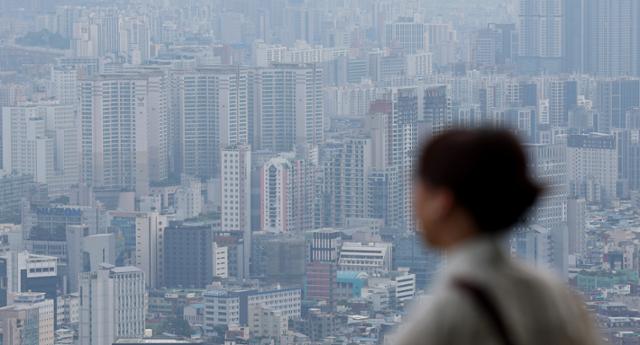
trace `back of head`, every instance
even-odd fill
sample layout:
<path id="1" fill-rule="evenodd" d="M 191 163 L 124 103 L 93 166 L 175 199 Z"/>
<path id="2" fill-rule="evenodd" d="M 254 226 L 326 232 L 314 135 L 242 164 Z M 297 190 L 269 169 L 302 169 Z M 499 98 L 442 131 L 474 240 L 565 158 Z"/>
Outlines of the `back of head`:
<path id="1" fill-rule="evenodd" d="M 506 231 L 521 219 L 537 199 L 540 189 L 530 178 L 525 154 L 517 139 L 510 133 L 504 130 L 485 129 L 475 130 L 458 129 L 449 131 L 437 136 L 430 140 L 422 151 L 417 171 L 418 178 L 431 186 L 445 188 L 451 191 L 457 204 L 469 213 L 479 230 L 485 233 L 498 233 Z"/>

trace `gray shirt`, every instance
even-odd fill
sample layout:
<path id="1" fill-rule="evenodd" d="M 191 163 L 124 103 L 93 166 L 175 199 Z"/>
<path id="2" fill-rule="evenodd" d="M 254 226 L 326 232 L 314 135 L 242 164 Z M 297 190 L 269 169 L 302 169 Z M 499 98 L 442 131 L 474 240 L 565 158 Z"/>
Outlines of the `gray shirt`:
<path id="1" fill-rule="evenodd" d="M 490 298 L 504 322 L 510 338 L 516 345 L 570 345 L 574 344 L 593 345 L 601 343 L 601 338 L 596 331 L 582 301 L 560 282 L 540 272 L 534 270 L 510 258 L 502 249 L 499 241 L 488 238 L 470 240 L 457 248 L 449 255 L 447 267 L 438 280 L 431 295 L 416 304 L 396 333 L 386 339 L 387 344 L 402 345 L 472 344 L 479 345 L 489 344 L 502 345 L 503 341 L 498 335 L 495 325 L 487 314 L 467 292 L 453 286 L 454 280 L 461 279 L 481 288 Z"/>

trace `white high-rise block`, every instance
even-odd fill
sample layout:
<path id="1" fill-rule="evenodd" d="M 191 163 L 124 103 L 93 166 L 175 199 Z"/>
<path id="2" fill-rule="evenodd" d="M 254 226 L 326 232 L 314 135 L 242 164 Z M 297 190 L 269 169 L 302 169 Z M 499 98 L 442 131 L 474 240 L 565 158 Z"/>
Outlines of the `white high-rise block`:
<path id="1" fill-rule="evenodd" d="M 116 339 L 125 337 L 130 338 L 143 337 L 145 328 L 145 291 L 144 272 L 135 267 L 115 267 L 104 263 L 98 271 L 82 273 L 80 277 L 80 320 L 79 343 L 85 345 L 112 345 Z"/>

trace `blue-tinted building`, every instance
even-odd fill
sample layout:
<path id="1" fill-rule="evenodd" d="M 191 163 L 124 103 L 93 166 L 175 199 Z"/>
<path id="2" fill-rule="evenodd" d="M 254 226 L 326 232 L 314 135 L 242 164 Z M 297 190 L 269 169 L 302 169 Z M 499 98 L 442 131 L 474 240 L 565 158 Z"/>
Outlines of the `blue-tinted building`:
<path id="1" fill-rule="evenodd" d="M 361 289 L 367 285 L 368 274 L 364 272 L 348 271 L 337 271 L 337 280 L 338 288 L 342 290 L 351 289 L 351 297 L 361 297 Z"/>

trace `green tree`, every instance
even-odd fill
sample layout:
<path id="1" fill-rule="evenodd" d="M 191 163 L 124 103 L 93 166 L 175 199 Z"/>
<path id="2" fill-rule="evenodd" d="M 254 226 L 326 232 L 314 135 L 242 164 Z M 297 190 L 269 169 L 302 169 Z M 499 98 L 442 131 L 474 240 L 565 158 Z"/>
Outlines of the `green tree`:
<path id="1" fill-rule="evenodd" d="M 164 320 L 160 328 L 160 333 L 168 333 L 183 337 L 190 337 L 192 334 L 192 330 L 188 322 L 183 319 L 176 317 L 172 317 Z"/>

